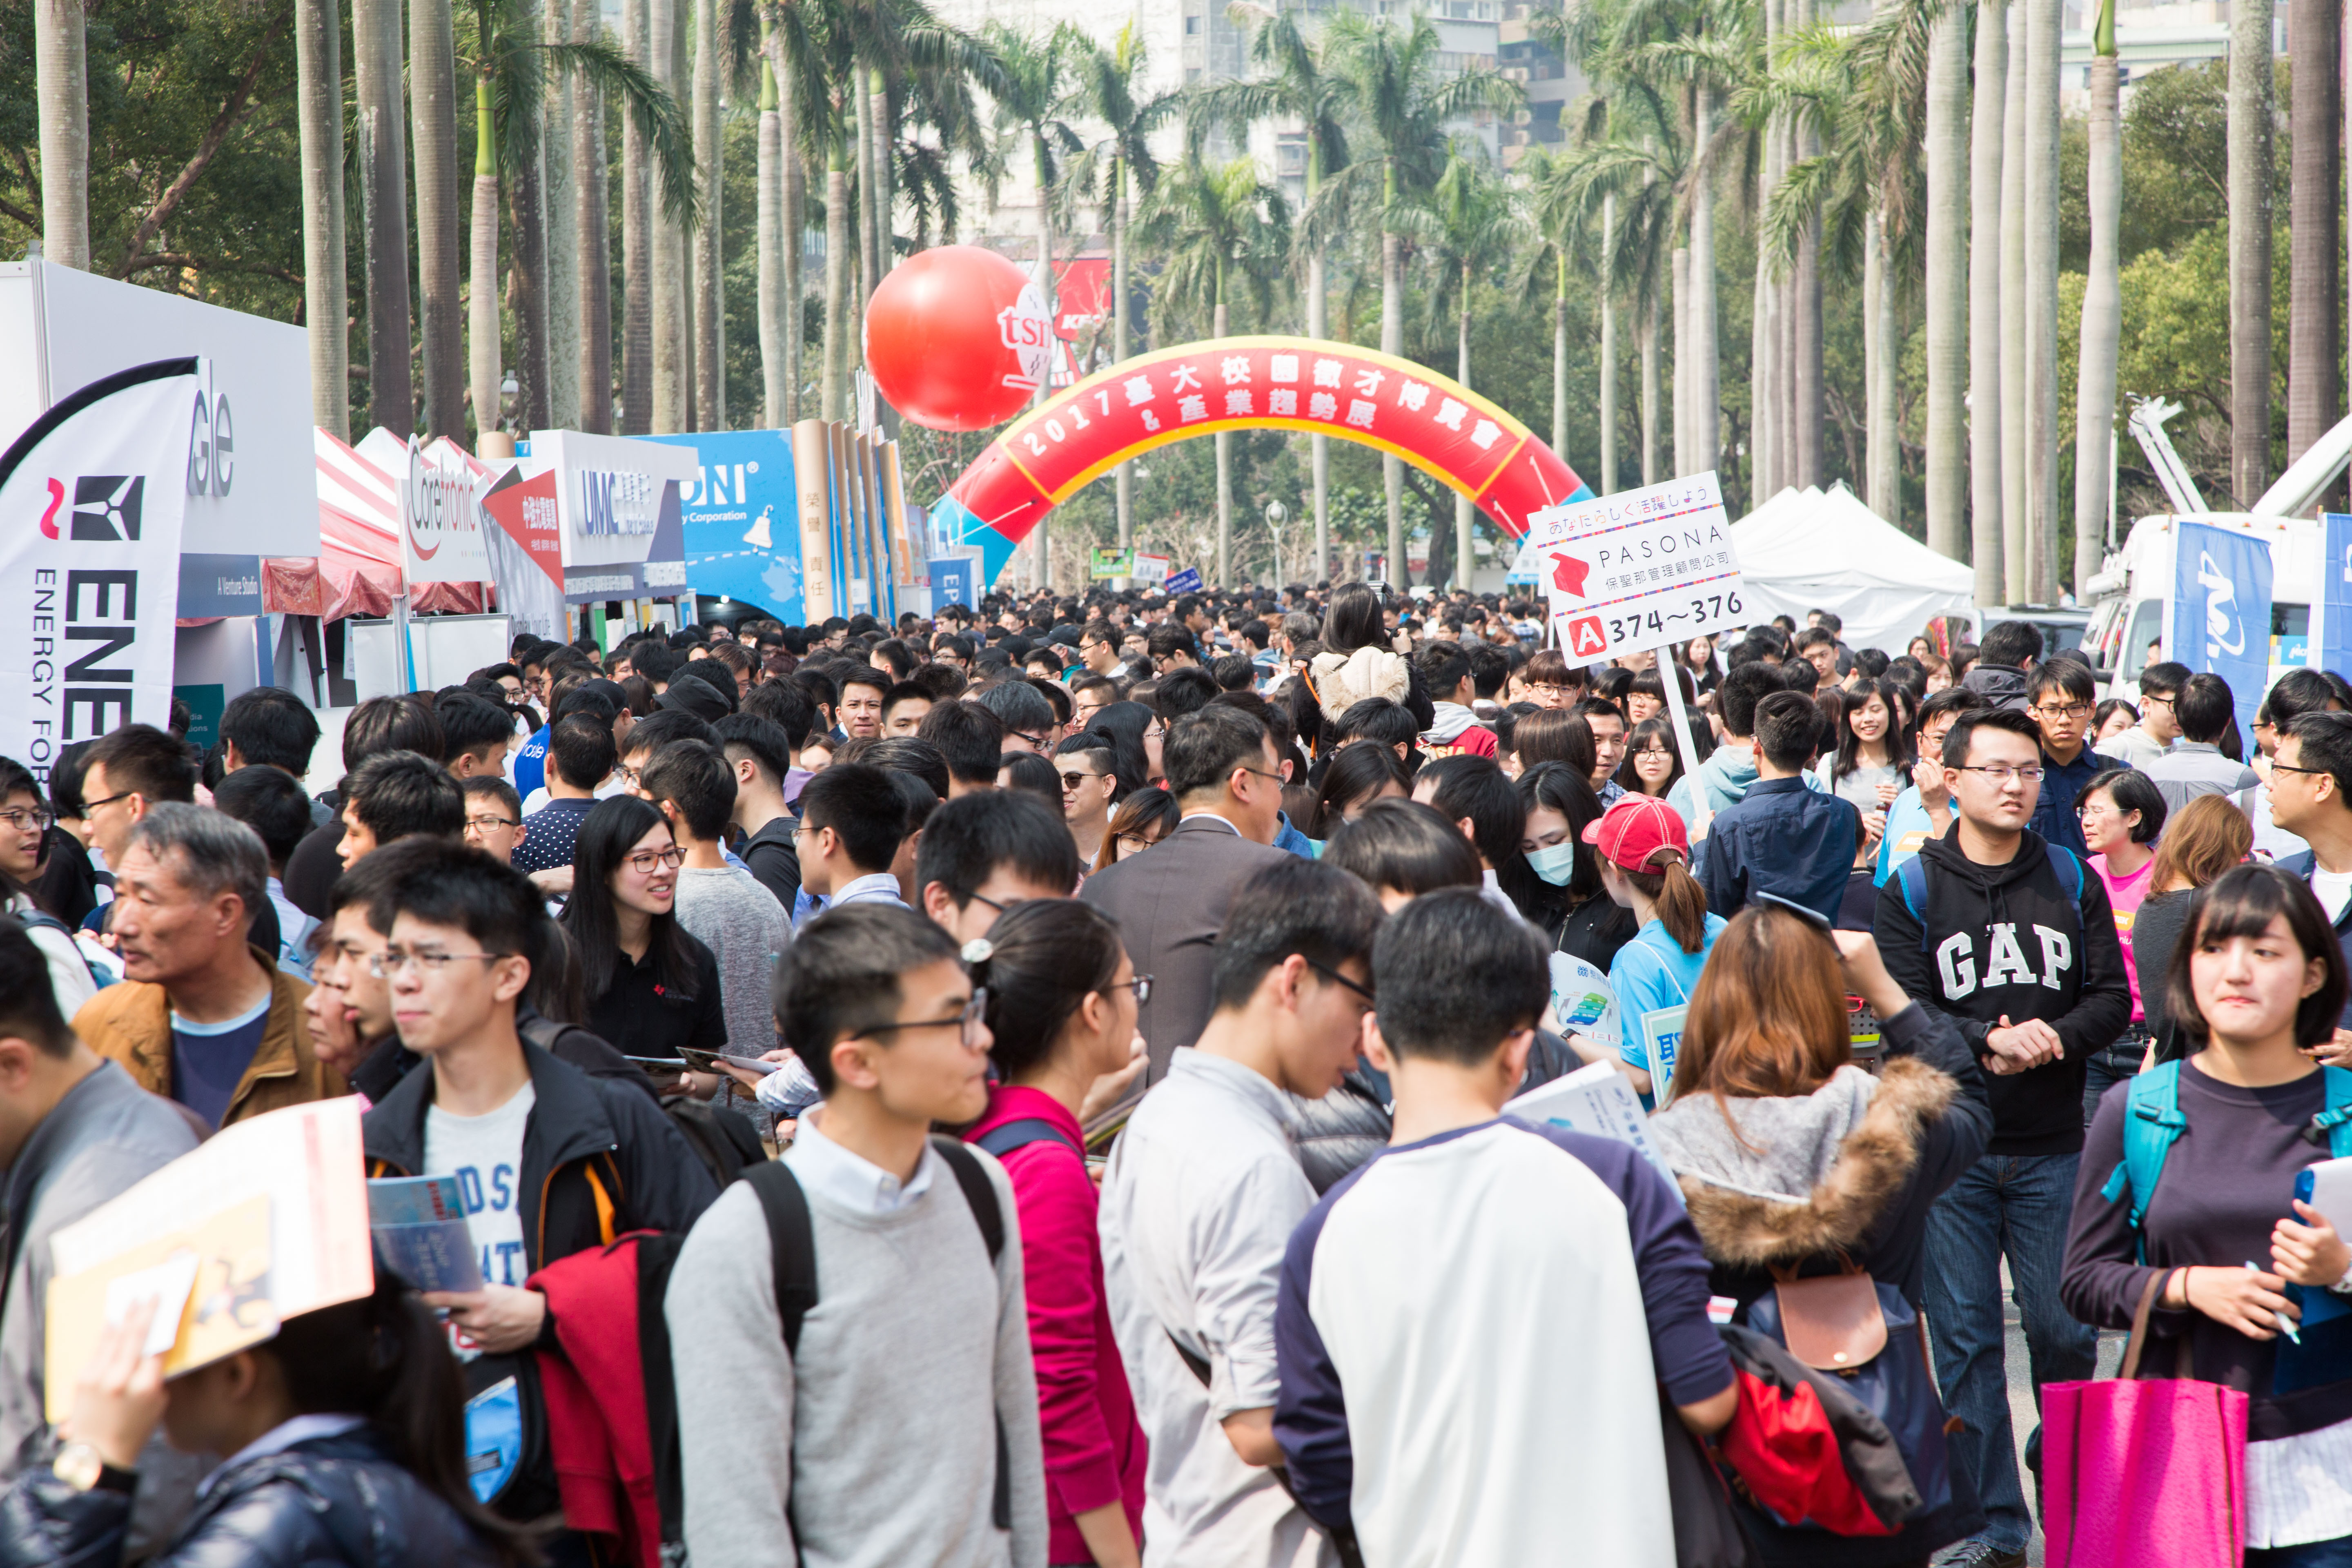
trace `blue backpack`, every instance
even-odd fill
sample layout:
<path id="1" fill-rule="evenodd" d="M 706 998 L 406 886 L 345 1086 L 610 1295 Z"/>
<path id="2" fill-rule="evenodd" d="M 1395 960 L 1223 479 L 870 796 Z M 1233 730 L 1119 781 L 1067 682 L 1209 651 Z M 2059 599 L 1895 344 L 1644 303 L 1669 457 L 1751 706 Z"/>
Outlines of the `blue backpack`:
<path id="1" fill-rule="evenodd" d="M 1930 951 L 1925 913 L 1928 891 L 1925 858 L 1915 854 L 1896 866 L 1894 877 L 1906 907 L 1921 926 L 1921 952 Z M 2076 921 L 2076 935 L 2081 933 L 2081 905 L 2084 874 L 2082 861 L 2073 851 L 2045 841 L 2044 848 Z"/>
<path id="2" fill-rule="evenodd" d="M 2129 1079 L 2123 1131 L 2123 1157 L 2102 1188 L 2102 1197 L 2111 1205 L 2129 1194 L 2129 1221 L 2135 1234 L 2139 1263 L 2147 1264 L 2144 1217 L 2171 1147 L 2188 1124 L 2179 1107 L 2179 1059 L 2159 1065 Z M 2333 1157 L 2352 1156 L 2352 1069 L 2323 1067 L 2326 1109 L 2315 1116 L 2304 1136 L 2316 1145 L 2324 1139 Z"/>

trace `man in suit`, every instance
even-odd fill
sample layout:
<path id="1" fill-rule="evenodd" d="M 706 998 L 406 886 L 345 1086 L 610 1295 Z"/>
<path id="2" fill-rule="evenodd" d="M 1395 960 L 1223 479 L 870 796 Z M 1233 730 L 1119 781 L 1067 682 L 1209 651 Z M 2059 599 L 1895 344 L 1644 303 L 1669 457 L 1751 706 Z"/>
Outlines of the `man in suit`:
<path id="1" fill-rule="evenodd" d="M 1235 890 L 1254 873 L 1287 857 L 1272 846 L 1281 822 L 1282 773 L 1265 727 L 1238 709 L 1213 704 L 1171 724 L 1162 746 L 1166 776 L 1182 814 L 1179 826 L 1160 843 L 1087 879 L 1079 896 L 1118 921 L 1136 972 L 1154 977 L 1150 999 L 1141 1009 L 1139 1026 L 1150 1047 L 1150 1082 L 1163 1077 L 1173 1050 L 1194 1043 L 1213 1011 L 1215 940 Z"/>

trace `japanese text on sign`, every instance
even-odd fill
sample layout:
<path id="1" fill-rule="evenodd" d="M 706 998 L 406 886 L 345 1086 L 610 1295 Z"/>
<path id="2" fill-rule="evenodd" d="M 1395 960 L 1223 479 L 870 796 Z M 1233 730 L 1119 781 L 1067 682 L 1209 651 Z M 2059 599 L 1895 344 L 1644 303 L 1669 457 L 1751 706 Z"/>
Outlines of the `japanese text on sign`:
<path id="1" fill-rule="evenodd" d="M 1658 648 L 1747 623 L 1742 579 L 1716 475 L 1712 472 L 1538 511 L 1530 520 L 1529 536 L 1563 652 L 1573 661 L 1594 662 L 1631 651 Z"/>

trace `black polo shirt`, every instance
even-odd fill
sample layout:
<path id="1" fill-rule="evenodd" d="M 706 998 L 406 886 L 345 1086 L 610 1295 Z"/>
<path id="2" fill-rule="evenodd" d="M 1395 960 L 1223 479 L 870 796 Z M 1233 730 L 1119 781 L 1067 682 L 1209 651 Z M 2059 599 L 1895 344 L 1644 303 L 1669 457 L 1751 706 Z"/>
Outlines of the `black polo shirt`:
<path id="1" fill-rule="evenodd" d="M 586 1027 L 629 1057 L 677 1058 L 681 1046 L 713 1051 L 726 1049 L 727 1038 L 717 960 L 707 947 L 682 930 L 678 932 L 691 960 L 693 973 L 677 984 L 666 983 L 656 974 L 651 950 L 645 961 L 633 963 L 625 952 L 617 952 L 614 979 L 604 993 L 591 1002 Z"/>
<path id="2" fill-rule="evenodd" d="M 776 898 L 789 918 L 795 906 L 802 880 L 794 839 L 800 819 L 788 813 L 780 815 L 745 840 L 738 851 L 756 879 Z"/>

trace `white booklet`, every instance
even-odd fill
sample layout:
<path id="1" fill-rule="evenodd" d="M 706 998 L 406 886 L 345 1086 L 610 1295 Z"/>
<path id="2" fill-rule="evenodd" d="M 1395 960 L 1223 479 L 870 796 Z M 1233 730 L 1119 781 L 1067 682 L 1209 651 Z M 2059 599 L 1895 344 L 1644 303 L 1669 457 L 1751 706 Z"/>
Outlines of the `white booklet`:
<path id="1" fill-rule="evenodd" d="M 1504 1112 L 1532 1123 L 1552 1125 L 1630 1144 L 1637 1150 L 1675 1186 L 1675 1178 L 1659 1145 L 1647 1129 L 1647 1118 L 1629 1080 L 1612 1063 L 1602 1060 L 1530 1089 L 1507 1103 Z"/>

